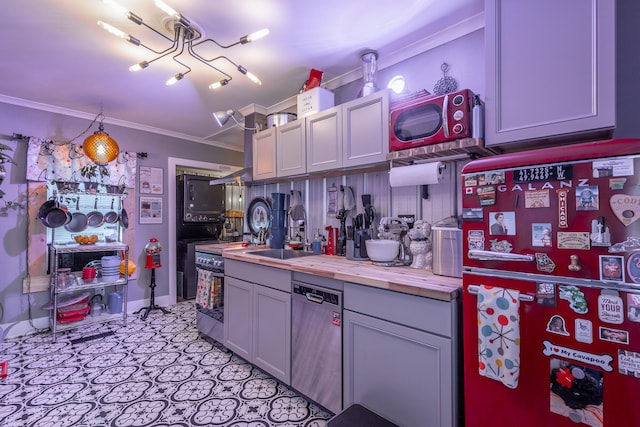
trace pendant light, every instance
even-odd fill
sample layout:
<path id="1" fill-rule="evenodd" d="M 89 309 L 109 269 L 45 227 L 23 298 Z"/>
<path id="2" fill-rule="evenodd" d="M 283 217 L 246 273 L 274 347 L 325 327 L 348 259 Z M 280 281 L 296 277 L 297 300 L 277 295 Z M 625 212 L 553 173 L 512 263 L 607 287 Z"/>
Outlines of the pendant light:
<path id="1" fill-rule="evenodd" d="M 84 140 L 83 147 L 83 151 L 92 161 L 98 165 L 103 166 L 116 159 L 119 153 L 119 147 L 116 141 L 112 138 L 104 130 L 103 124 L 101 119 L 99 126 L 99 129 Z"/>

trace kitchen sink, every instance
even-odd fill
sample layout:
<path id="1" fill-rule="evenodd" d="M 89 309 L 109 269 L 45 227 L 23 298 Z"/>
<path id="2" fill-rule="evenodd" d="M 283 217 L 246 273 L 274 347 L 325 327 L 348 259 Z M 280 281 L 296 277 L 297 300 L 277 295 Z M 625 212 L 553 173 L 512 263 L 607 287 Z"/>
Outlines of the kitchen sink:
<path id="1" fill-rule="evenodd" d="M 279 259 L 284 259 L 299 258 L 309 256 L 314 256 L 318 254 L 312 252 L 308 252 L 300 250 L 280 249 L 266 249 L 264 250 L 259 250 L 248 252 L 250 254 L 262 256 Z"/>

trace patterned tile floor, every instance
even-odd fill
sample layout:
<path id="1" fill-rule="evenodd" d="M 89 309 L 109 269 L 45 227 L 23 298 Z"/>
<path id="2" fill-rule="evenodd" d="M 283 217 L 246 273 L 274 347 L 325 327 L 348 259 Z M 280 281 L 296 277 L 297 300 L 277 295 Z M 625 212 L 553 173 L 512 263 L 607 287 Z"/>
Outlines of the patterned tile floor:
<path id="1" fill-rule="evenodd" d="M 125 327 L 119 322 L 87 326 L 58 334 L 58 340 L 54 344 L 49 333 L 5 341 L 0 346 L 0 361 L 6 360 L 9 364 L 8 376 L 0 381 L 0 427 L 127 426 L 216 426 L 249 427 L 284 426 L 297 427 L 325 427 L 330 414 L 308 401 L 260 370 L 234 355 L 219 344 L 200 338 L 195 326 L 195 309 L 192 302 L 183 302 L 169 308 L 172 314 L 165 315 L 158 311 L 152 311 L 145 322 L 131 315 Z M 100 334 L 106 335 L 101 338 L 82 340 Z"/>

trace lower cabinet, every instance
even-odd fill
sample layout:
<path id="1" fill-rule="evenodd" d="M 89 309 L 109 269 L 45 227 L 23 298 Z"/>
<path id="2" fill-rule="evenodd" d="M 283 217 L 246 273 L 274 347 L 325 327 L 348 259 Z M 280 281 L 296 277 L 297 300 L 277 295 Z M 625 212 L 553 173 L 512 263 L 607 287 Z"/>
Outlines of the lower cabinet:
<path id="1" fill-rule="evenodd" d="M 224 343 L 227 348 L 246 360 L 267 372 L 285 384 L 290 384 L 291 372 L 291 293 L 225 275 L 225 296 Z M 290 290 L 291 283 L 289 277 L 288 284 Z"/>
<path id="2" fill-rule="evenodd" d="M 460 422 L 458 418 L 459 401 L 457 384 L 460 365 L 455 337 L 445 331 L 452 330 L 457 309 L 452 303 L 349 284 L 345 284 L 343 323 L 344 407 L 357 403 L 373 410 L 391 421 L 403 427 L 445 427 L 458 426 Z M 437 325 L 438 331 L 428 331 L 431 322 Z"/>

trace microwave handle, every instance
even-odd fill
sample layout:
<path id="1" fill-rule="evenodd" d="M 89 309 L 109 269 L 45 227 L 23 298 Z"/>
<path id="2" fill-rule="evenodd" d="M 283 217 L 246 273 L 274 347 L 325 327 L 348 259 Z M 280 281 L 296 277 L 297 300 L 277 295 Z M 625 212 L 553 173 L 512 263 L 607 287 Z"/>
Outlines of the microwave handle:
<path id="1" fill-rule="evenodd" d="M 189 195 L 188 196 L 188 200 L 194 200 L 194 186 L 193 184 L 189 184 L 188 187 L 188 191 Z"/>
<path id="2" fill-rule="evenodd" d="M 449 138 L 449 134 L 448 115 L 449 95 L 447 93 L 444 97 L 443 102 L 442 116 L 443 124 L 444 136 L 445 138 Z"/>

